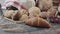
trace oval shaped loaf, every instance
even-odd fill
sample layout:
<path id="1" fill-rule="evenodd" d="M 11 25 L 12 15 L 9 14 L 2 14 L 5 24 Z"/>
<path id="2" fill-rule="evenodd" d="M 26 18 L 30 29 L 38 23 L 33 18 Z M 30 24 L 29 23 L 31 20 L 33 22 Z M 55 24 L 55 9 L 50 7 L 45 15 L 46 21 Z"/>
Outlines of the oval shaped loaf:
<path id="1" fill-rule="evenodd" d="M 50 28 L 51 26 L 51 24 L 48 24 L 50 23 L 42 18 L 36 17 L 35 17 L 28 19 L 26 22 L 26 24 L 32 26 L 43 27 Z"/>

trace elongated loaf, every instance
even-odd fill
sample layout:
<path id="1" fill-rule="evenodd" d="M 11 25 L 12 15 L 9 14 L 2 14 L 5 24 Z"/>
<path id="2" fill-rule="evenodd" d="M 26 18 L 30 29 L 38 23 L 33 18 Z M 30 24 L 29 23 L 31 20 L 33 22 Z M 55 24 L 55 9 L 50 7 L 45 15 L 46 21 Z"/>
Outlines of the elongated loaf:
<path id="1" fill-rule="evenodd" d="M 51 26 L 51 24 L 48 24 L 50 23 L 42 18 L 36 17 L 35 17 L 28 19 L 26 22 L 26 24 L 32 26 L 43 27 L 50 28 Z"/>

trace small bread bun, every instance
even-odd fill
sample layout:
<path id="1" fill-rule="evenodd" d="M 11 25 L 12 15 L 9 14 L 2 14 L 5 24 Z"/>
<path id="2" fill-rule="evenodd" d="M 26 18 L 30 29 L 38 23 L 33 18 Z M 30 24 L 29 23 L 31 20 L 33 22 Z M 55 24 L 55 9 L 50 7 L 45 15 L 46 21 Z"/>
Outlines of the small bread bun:
<path id="1" fill-rule="evenodd" d="M 6 12 L 4 12 L 4 16 L 8 18 L 11 18 L 12 14 L 13 16 L 14 11 L 12 10 L 6 10 Z"/>
<path id="2" fill-rule="evenodd" d="M 20 15 L 24 15 L 24 14 L 28 15 L 28 11 L 24 9 L 21 9 L 19 12 L 22 14 Z"/>
<path id="3" fill-rule="evenodd" d="M 28 21 L 28 16 L 26 14 L 22 15 L 22 17 L 20 19 L 20 21 L 25 22 L 27 19 Z"/>
<path id="4" fill-rule="evenodd" d="M 23 15 L 26 15 L 24 14 L 28 15 L 28 11 L 24 9 L 20 9 L 22 10 L 16 10 L 14 16 L 13 14 L 13 19 L 16 20 L 21 20 L 19 19 L 23 16 L 24 17 Z"/>
<path id="5" fill-rule="evenodd" d="M 36 16 L 38 16 L 41 11 L 38 7 L 31 7 L 29 10 L 29 15 Z"/>
<path id="6" fill-rule="evenodd" d="M 39 15 L 39 17 L 46 18 L 47 18 L 47 12 L 41 12 Z"/>
<path id="7" fill-rule="evenodd" d="M 39 8 L 42 10 L 47 10 L 53 6 L 52 0 L 39 0 Z"/>
<path id="8" fill-rule="evenodd" d="M 36 17 L 32 18 L 31 18 L 26 21 L 26 24 L 32 26 L 41 27 L 50 28 L 51 26 L 52 25 L 48 23 L 50 22 L 48 22 L 42 18 Z"/>
<path id="9" fill-rule="evenodd" d="M 47 11 L 48 15 L 47 13 L 48 17 L 55 16 L 57 15 L 58 11 L 58 10 L 53 7 L 52 7 Z"/>

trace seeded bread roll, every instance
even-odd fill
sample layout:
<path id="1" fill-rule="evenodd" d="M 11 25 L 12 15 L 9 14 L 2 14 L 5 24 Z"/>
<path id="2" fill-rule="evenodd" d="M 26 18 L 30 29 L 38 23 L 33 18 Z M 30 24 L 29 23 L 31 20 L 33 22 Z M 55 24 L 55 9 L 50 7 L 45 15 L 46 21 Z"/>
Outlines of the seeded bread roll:
<path id="1" fill-rule="evenodd" d="M 37 17 L 34 17 L 29 19 L 25 22 L 27 25 L 33 26 L 40 27 L 50 28 L 51 26 L 51 24 L 48 24 L 50 23 L 45 20 L 41 18 Z"/>

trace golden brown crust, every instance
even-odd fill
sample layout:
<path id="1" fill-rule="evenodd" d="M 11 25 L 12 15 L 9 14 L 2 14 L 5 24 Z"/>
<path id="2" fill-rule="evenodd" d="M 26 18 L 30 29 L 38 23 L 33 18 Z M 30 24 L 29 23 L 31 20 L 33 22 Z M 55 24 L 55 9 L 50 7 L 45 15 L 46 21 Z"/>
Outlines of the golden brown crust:
<path id="1" fill-rule="evenodd" d="M 15 13 L 12 17 L 14 18 L 11 19 L 15 20 L 19 20 L 19 17 L 20 19 L 22 15 L 21 15 L 19 11 L 17 11 L 16 14 Z"/>
<path id="2" fill-rule="evenodd" d="M 42 27 L 46 27 L 50 28 L 52 26 L 48 23 L 50 22 L 47 22 L 47 21 L 43 19 L 38 17 L 33 17 L 35 18 L 31 18 L 26 21 L 26 24 L 33 26 Z M 33 24 L 32 25 L 32 23 L 33 23 Z"/>
<path id="3" fill-rule="evenodd" d="M 39 22 L 39 26 L 42 27 L 46 27 L 50 28 L 51 26 L 48 21 L 45 20 L 41 18 L 38 18 Z"/>

